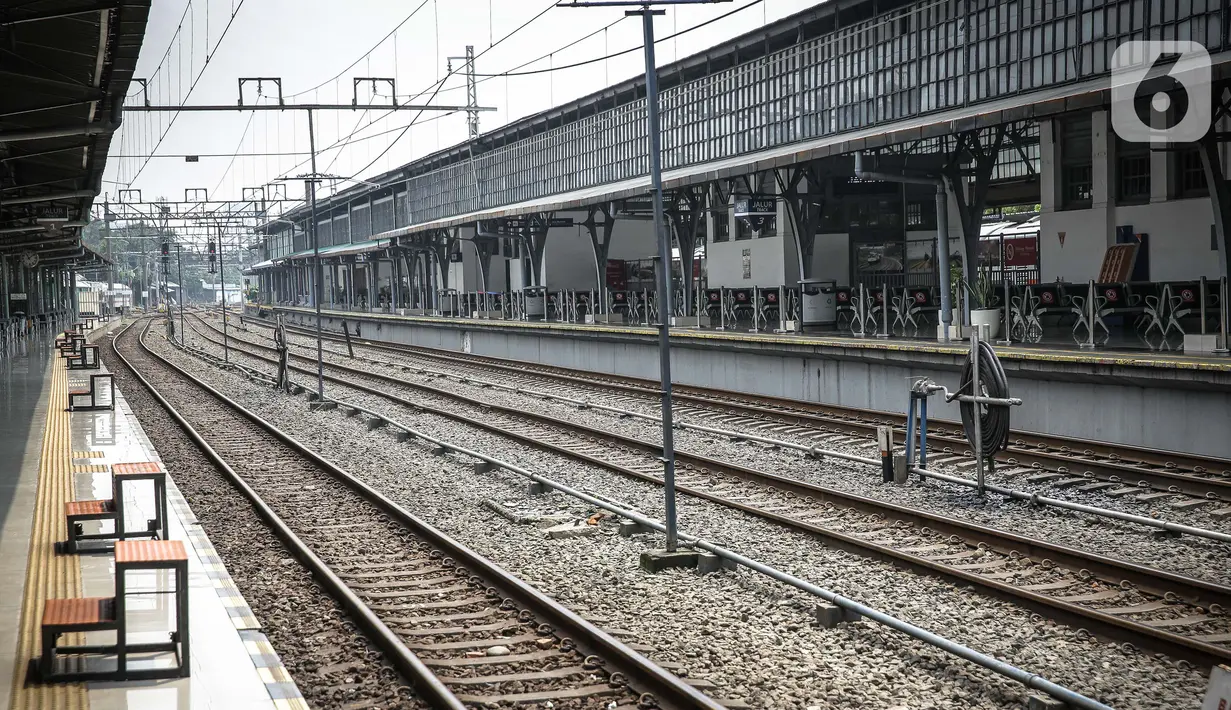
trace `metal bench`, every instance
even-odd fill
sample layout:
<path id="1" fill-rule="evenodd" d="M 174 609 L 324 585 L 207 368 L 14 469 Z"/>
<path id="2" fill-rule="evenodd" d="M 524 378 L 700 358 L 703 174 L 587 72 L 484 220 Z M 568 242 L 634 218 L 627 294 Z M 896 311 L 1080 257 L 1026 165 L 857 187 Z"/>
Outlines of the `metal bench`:
<path id="1" fill-rule="evenodd" d="M 101 361 L 99 355 L 100 347 L 96 345 L 85 345 L 80 348 L 80 352 L 72 354 L 67 357 L 66 368 L 72 370 L 95 369 L 100 369 L 101 365 Z"/>
<path id="2" fill-rule="evenodd" d="M 65 504 L 67 539 L 63 544 L 57 544 L 57 552 L 73 554 L 83 551 L 79 543 L 83 541 L 119 540 L 137 537 L 150 537 L 164 539 L 168 537 L 168 521 L 166 487 L 166 471 L 160 463 L 154 462 L 117 463 L 112 466 L 112 499 L 73 501 Z M 146 480 L 151 481 L 154 489 L 155 517 L 147 521 L 144 530 L 127 531 L 124 501 L 125 484 Z M 115 527 L 109 532 L 85 534 L 81 524 L 88 521 L 105 521 L 111 520 Z M 88 550 L 95 551 L 110 549 L 106 546 Z"/>
<path id="3" fill-rule="evenodd" d="M 629 296 L 628 291 L 618 290 L 610 292 L 610 303 L 608 309 L 609 313 L 621 315 L 627 319 L 631 320 Z"/>
<path id="4" fill-rule="evenodd" d="M 115 403 L 114 380 L 112 373 L 101 373 L 90 376 L 90 385 L 86 388 L 80 388 L 70 389 L 68 393 L 68 411 L 114 410 Z"/>
<path id="5" fill-rule="evenodd" d="M 190 675 L 189 636 L 188 559 L 182 541 L 122 541 L 115 546 L 115 596 L 72 599 L 50 599 L 45 602 L 41 625 L 42 647 L 40 657 L 31 661 L 31 677 L 48 683 L 104 680 L 123 681 L 186 677 Z M 137 570 L 169 570 L 175 573 L 175 630 L 170 632 L 168 642 L 129 644 L 125 611 L 127 573 Z M 59 637 L 67 632 L 116 631 L 116 643 L 108 645 L 57 646 Z M 167 666 L 129 668 L 129 654 L 150 654 L 159 652 L 175 653 L 177 663 Z M 60 664 L 61 656 L 77 656 L 114 657 L 113 663 L 88 663 Z M 101 665 L 113 666 L 102 670 Z"/>
<path id="6" fill-rule="evenodd" d="M 774 322 L 782 320 L 782 304 L 780 300 L 780 292 L 778 288 L 756 288 L 757 305 L 756 310 L 759 316 L 759 324 L 770 330 Z"/>
<path id="7" fill-rule="evenodd" d="M 901 297 L 894 296 L 895 318 L 893 326 L 895 330 L 900 326 L 904 336 L 908 325 L 913 328 L 916 335 L 919 331 L 920 321 L 927 323 L 930 316 L 939 313 L 939 307 L 932 288 L 922 287 L 904 288 Z"/>
<path id="8" fill-rule="evenodd" d="M 119 527 L 117 506 L 114 500 L 88 500 L 65 503 L 65 512 L 67 528 L 67 540 L 62 544 L 57 544 L 57 551 L 67 554 L 75 554 L 80 551 L 79 542 L 91 540 L 110 540 L 117 537 Z M 112 521 L 116 527 L 113 532 L 87 534 L 83 532 L 82 523 L 89 521 Z"/>
<path id="9" fill-rule="evenodd" d="M 849 287 L 839 287 L 835 289 L 836 319 L 835 328 L 840 331 L 845 328 L 853 328 L 856 312 L 853 300 L 853 290 Z"/>
<path id="10" fill-rule="evenodd" d="M 742 317 L 752 320 L 755 307 L 753 289 L 749 288 L 735 288 L 730 290 L 729 311 L 729 316 L 732 323 L 737 322 Z"/>
<path id="11" fill-rule="evenodd" d="M 59 350 L 60 357 L 66 358 L 80 354 L 86 343 L 85 336 L 74 332 L 66 331 L 65 336 L 56 340 L 56 346 Z"/>

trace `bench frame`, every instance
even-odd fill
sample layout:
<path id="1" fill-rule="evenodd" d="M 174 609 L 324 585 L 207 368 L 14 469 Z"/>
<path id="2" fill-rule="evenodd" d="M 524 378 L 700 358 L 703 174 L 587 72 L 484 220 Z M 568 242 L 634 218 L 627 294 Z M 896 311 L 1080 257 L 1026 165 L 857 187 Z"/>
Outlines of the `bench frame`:
<path id="1" fill-rule="evenodd" d="M 112 373 L 90 374 L 90 385 L 88 390 L 78 390 L 70 389 L 68 393 L 68 404 L 67 411 L 73 412 L 78 411 L 85 411 L 114 410 L 115 406 L 115 388 L 114 377 Z M 106 379 L 110 392 L 109 404 L 98 404 L 99 384 L 100 379 Z M 74 399 L 89 396 L 89 405 L 77 405 Z"/>
<path id="2" fill-rule="evenodd" d="M 122 681 L 181 678 L 190 676 L 189 639 L 189 593 L 188 560 L 184 559 L 117 561 L 115 571 L 114 619 L 106 619 L 93 623 L 40 626 L 43 645 L 40 657 L 30 661 L 29 677 L 47 683 L 105 680 Z M 175 612 L 176 628 L 166 643 L 127 644 L 126 603 L 126 573 L 135 570 L 172 570 L 175 574 Z M 115 669 L 78 672 L 59 671 L 57 659 L 60 655 L 115 655 Z M 57 647 L 56 642 L 61 634 L 77 631 L 116 631 L 116 644 Z M 176 655 L 176 665 L 162 668 L 128 669 L 128 654 L 170 652 Z"/>
<path id="3" fill-rule="evenodd" d="M 67 369 L 74 370 L 101 369 L 100 346 L 96 345 L 82 345 L 79 352 L 67 356 Z"/>

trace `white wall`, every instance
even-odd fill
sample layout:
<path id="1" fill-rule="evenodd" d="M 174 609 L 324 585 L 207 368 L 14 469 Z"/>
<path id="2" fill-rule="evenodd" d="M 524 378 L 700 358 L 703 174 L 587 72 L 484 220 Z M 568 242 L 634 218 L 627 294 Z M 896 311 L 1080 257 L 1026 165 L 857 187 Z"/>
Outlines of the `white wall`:
<path id="1" fill-rule="evenodd" d="M 811 267 L 813 278 L 831 280 L 842 286 L 849 285 L 850 279 L 850 238 L 848 233 L 828 233 L 817 235 L 815 239 Z"/>
<path id="2" fill-rule="evenodd" d="M 543 261 L 544 279 L 542 283 L 550 289 L 578 289 L 582 290 L 597 289 L 598 283 L 593 248 L 589 237 L 582 226 L 551 228 L 547 236 Z"/>
<path id="3" fill-rule="evenodd" d="M 1149 234 L 1150 279 L 1159 281 L 1193 279 L 1203 276 L 1216 278 L 1221 275 L 1218 251 L 1209 249 L 1213 214 L 1210 199 L 1167 200 L 1168 162 L 1166 154 L 1154 152 L 1151 159 L 1151 203 L 1136 205 L 1117 205 L 1115 201 L 1114 136 L 1108 131 L 1108 114 L 1097 110 L 1092 116 L 1094 176 L 1091 210 L 1059 210 L 1058 142 L 1062 139 L 1053 123 L 1044 123 L 1040 132 L 1042 156 L 1042 206 L 1040 244 L 1041 280 L 1081 282 L 1097 278 L 1107 247 L 1114 245 L 1116 227 L 1130 225 L 1135 233 Z M 1058 236 L 1061 232 L 1066 233 L 1063 246 Z"/>
<path id="4" fill-rule="evenodd" d="M 1070 210 L 1046 213 L 1042 216 L 1040 242 L 1041 277 L 1043 281 L 1059 280 L 1082 282 L 1097 277 L 1107 248 L 1114 244 L 1115 227 L 1131 225 L 1134 233 L 1149 234 L 1150 279 L 1159 281 L 1195 279 L 1202 276 L 1217 278 L 1221 275 L 1217 250 L 1210 250 L 1210 238 L 1213 214 L 1209 198 L 1200 198 L 1139 205 L 1114 206 L 1107 209 Z M 1062 246 L 1058 237 L 1061 231 L 1067 233 Z"/>
<path id="5" fill-rule="evenodd" d="M 709 244 L 707 261 L 710 288 L 725 287 L 777 286 L 785 284 L 784 253 L 783 237 L 777 236 L 738 241 L 729 241 Z M 743 252 L 746 248 L 751 251 L 751 270 L 749 279 L 743 279 Z"/>
<path id="6" fill-rule="evenodd" d="M 1115 209 L 1116 225 L 1132 225 L 1134 233 L 1149 234 L 1150 279 L 1159 281 L 1196 279 L 1202 276 L 1217 278 L 1221 276 L 1217 250 L 1211 250 L 1210 236 L 1214 216 L 1209 198 L 1201 198 L 1138 206 L 1122 206 Z"/>

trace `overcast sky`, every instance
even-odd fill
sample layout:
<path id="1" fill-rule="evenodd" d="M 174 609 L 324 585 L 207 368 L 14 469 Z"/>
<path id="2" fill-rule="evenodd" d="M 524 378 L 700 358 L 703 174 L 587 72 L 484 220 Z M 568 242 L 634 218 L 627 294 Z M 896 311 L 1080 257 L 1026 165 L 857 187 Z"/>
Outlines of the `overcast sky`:
<path id="1" fill-rule="evenodd" d="M 446 75 L 447 57 L 463 56 L 467 43 L 480 53 L 553 3 L 543 0 L 155 0 L 135 76 L 149 79 L 149 100 L 156 104 L 236 104 L 238 77 L 280 77 L 288 102 L 352 103 L 352 77 L 393 77 L 402 98 L 428 90 L 417 102 L 426 102 L 434 85 Z M 307 172 L 307 155 L 246 156 L 242 153 L 306 153 L 309 146 L 304 112 L 181 113 L 177 116 L 128 112 L 111 150 L 104 189 L 114 201 L 119 188 L 141 189 L 143 198 L 183 199 L 186 188 L 205 188 L 212 199 L 239 199 L 244 188 Z M 579 62 L 636 47 L 637 51 L 585 66 L 531 76 L 493 78 L 478 84 L 479 105 L 497 108 L 480 116 L 483 132 L 644 72 L 640 18 L 624 18 L 620 8 L 551 8 L 543 16 L 478 58 L 478 74 L 497 74 L 544 55 L 555 53 L 519 71 L 538 70 Z M 465 114 L 424 113 L 400 140 L 393 141 L 416 116 L 415 112 L 344 111 L 317 114 L 318 171 L 345 176 L 373 176 L 466 138 Z M 660 66 L 814 5 L 821 0 L 763 0 L 730 17 L 656 46 Z M 749 4 L 750 0 L 671 8 L 655 22 L 659 38 Z M 465 105 L 465 78 L 459 74 L 447 79 L 432 105 Z M 363 56 L 422 3 L 418 12 L 395 33 L 350 70 L 345 67 Z M 245 102 L 270 101 L 275 89 L 268 85 L 260 98 L 254 88 L 245 91 Z M 616 25 L 570 48 L 554 51 L 618 20 Z M 347 145 L 322 151 L 363 125 Z M 302 183 L 292 182 L 286 187 L 291 198 L 302 195 Z M 359 104 L 372 101 L 371 89 L 362 89 Z M 184 154 L 202 155 L 198 163 L 185 163 Z M 140 101 L 135 83 L 128 103 Z M 199 81 L 185 101 L 190 84 L 199 75 Z M 389 153 L 364 170 L 387 147 Z M 213 53 L 205 69 L 206 46 Z"/>

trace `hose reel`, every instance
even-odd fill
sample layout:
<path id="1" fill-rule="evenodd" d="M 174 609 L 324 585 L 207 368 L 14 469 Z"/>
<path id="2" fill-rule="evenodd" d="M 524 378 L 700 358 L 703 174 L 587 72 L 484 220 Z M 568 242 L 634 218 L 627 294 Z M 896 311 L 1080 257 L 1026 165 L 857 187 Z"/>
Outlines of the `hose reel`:
<path id="1" fill-rule="evenodd" d="M 1010 404 L 979 403 L 959 400 L 961 416 L 967 439 L 971 444 L 973 450 L 981 452 L 986 461 L 1007 447 L 1010 428 Z M 1006 375 L 992 346 L 987 341 L 978 341 L 975 349 L 979 360 L 977 392 L 974 379 L 974 353 L 968 356 L 961 377 L 962 385 L 958 392 L 959 398 L 963 395 L 970 396 L 977 394 L 982 397 L 1009 401 L 1009 389 Z M 981 446 L 976 448 L 975 418 L 977 410 L 980 421 Z"/>
<path id="2" fill-rule="evenodd" d="M 1010 428 L 1010 407 L 1023 404 L 1020 399 L 1010 397 L 1007 377 L 991 344 L 980 340 L 976 331 L 971 337 L 971 344 L 961 376 L 961 384 L 955 393 L 927 378 L 916 380 L 911 386 L 907 422 L 907 442 L 906 461 L 908 470 L 927 477 L 927 399 L 936 392 L 943 393 L 946 402 L 957 400 L 965 434 L 974 452 L 979 492 L 984 493 L 985 463 L 993 461 L 995 454 L 1007 448 Z M 915 431 L 919 431 L 919 439 L 917 443 Z"/>

